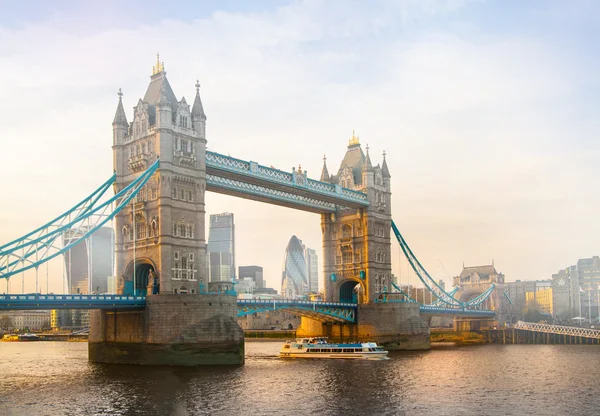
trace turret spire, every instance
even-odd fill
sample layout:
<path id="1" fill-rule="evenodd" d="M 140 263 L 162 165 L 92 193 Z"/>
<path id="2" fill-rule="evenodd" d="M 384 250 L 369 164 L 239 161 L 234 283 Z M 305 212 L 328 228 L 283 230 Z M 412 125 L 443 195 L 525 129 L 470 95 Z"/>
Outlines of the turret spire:
<path id="1" fill-rule="evenodd" d="M 322 172 L 320 180 L 323 182 L 328 182 L 330 181 L 330 177 L 326 164 L 326 157 L 324 154 L 323 161 L 324 161 L 323 166 Z"/>
<path id="2" fill-rule="evenodd" d="M 115 116 L 113 121 L 113 125 L 123 125 L 127 126 L 128 125 L 126 115 L 123 108 L 122 99 L 123 94 L 121 90 L 121 88 L 119 88 L 119 90 L 117 94 L 119 96 L 119 100 Z"/>
<path id="3" fill-rule="evenodd" d="M 195 118 L 202 120 L 206 120 L 206 115 L 205 115 L 199 92 L 200 86 L 200 84 L 198 80 L 197 80 L 195 85 L 196 89 L 196 94 L 192 109 L 192 117 Z"/>
<path id="4" fill-rule="evenodd" d="M 383 159 L 382 168 L 382 176 L 385 178 L 390 178 L 391 175 L 390 175 L 388 167 L 386 161 L 386 153 L 384 150 L 383 155 Z"/>
<path id="5" fill-rule="evenodd" d="M 369 147 L 367 143 L 366 148 L 366 159 L 364 167 L 365 170 L 370 171 L 372 170 L 372 164 L 370 158 L 369 151 Z"/>

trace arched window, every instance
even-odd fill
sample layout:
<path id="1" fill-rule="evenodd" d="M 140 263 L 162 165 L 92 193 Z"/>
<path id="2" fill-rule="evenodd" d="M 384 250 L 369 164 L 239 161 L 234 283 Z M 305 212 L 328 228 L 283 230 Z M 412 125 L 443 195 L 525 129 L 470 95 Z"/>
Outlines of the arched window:
<path id="1" fill-rule="evenodd" d="M 342 238 L 351 238 L 352 236 L 352 227 L 350 224 L 346 224 L 342 226 Z"/>

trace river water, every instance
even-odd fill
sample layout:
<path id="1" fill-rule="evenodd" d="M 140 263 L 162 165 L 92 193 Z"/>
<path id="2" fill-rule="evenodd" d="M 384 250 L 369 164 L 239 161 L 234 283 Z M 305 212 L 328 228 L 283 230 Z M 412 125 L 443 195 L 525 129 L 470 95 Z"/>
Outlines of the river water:
<path id="1" fill-rule="evenodd" d="M 87 343 L 52 342 L 0 343 L 0 415 L 309 415 L 600 415 L 600 347 L 592 345 L 503 345 L 438 346 L 427 352 L 393 352 L 387 361 L 308 360 L 284 360 L 276 358 L 281 342 L 246 342 L 246 365 L 233 367 L 172 368 L 97 364 L 87 362 Z"/>

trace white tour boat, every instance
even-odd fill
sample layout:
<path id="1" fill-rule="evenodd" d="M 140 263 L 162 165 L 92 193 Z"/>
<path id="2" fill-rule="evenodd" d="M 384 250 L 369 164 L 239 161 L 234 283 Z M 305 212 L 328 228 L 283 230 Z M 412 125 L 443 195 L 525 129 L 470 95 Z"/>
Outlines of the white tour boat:
<path id="1" fill-rule="evenodd" d="M 328 343 L 326 338 L 299 338 L 294 341 L 288 340 L 281 348 L 279 356 L 282 358 L 331 358 L 354 359 L 381 360 L 387 359 L 388 352 L 374 342 L 356 343 Z"/>

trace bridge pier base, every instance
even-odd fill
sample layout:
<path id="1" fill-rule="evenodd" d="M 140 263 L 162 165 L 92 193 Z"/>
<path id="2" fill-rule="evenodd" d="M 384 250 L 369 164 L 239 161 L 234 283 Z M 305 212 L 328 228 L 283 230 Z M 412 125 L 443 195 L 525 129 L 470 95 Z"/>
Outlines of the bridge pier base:
<path id="1" fill-rule="evenodd" d="M 244 363 L 244 335 L 236 320 L 237 314 L 236 297 L 227 295 L 185 294 L 187 295 L 155 295 L 147 297 L 147 307 L 142 310 L 92 310 L 88 343 L 89 360 L 95 362 L 159 365 L 194 366 L 201 365 L 232 365 Z"/>
<path id="2" fill-rule="evenodd" d="M 420 316 L 418 304 L 406 303 L 373 303 L 358 305 L 357 316 L 357 324 L 326 323 L 303 317 L 300 325 L 297 330 L 297 336 L 324 336 L 337 340 L 347 340 L 374 341 L 390 350 L 426 350 L 430 348 L 430 330 L 426 323 Z"/>

